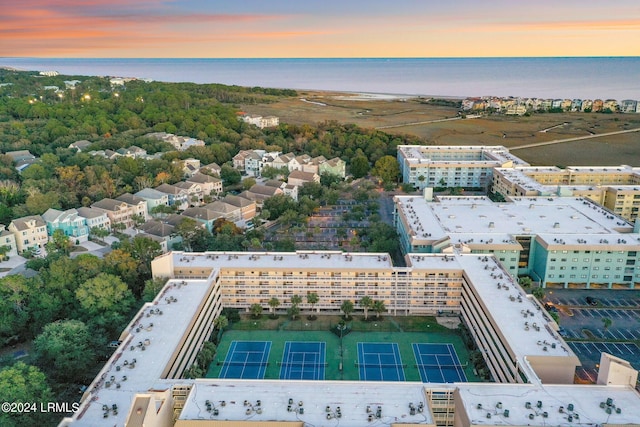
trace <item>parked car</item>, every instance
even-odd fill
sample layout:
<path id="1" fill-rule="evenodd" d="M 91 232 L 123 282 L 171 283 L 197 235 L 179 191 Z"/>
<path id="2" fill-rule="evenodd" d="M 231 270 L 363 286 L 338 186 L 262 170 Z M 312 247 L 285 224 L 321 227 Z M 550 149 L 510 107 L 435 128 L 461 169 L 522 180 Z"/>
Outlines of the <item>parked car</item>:
<path id="1" fill-rule="evenodd" d="M 587 296 L 586 299 L 587 304 L 594 306 L 598 305 L 598 302 L 596 298 L 589 296 Z"/>

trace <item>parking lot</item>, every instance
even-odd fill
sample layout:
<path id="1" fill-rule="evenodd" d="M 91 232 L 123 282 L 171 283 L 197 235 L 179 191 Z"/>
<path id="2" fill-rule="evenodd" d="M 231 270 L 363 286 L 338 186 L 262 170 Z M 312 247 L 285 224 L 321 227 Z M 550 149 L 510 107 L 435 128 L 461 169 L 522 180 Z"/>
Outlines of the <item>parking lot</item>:
<path id="1" fill-rule="evenodd" d="M 597 366 L 600 360 L 601 353 L 605 352 L 629 361 L 636 369 L 640 369 L 640 349 L 634 341 L 640 340 L 640 292 L 633 290 L 595 290 L 553 289 L 546 292 L 544 301 L 554 306 L 558 311 L 559 318 L 562 334 L 583 364 L 576 372 L 579 380 L 586 382 L 595 382 L 597 375 Z M 610 319 L 611 323 L 606 328 L 603 319 Z"/>

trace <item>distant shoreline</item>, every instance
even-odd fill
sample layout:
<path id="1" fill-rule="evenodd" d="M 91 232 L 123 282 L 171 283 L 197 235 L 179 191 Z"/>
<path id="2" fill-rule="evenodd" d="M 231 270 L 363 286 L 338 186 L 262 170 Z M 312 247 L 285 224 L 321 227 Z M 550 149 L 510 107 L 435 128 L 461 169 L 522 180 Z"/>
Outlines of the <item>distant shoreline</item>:
<path id="1" fill-rule="evenodd" d="M 132 76 L 170 83 L 220 84 L 237 86 L 337 92 L 365 94 L 376 94 L 376 98 L 419 97 L 460 99 L 485 97 L 556 99 L 640 99 L 640 86 L 633 71 L 640 68 L 640 57 L 561 57 L 539 58 L 531 57 L 515 58 L 305 58 L 287 59 L 278 58 L 262 59 L 251 58 L 241 59 L 199 58 L 191 59 L 137 58 L 0 58 L 0 66 L 10 69 L 21 70 L 55 71 L 67 76 Z"/>

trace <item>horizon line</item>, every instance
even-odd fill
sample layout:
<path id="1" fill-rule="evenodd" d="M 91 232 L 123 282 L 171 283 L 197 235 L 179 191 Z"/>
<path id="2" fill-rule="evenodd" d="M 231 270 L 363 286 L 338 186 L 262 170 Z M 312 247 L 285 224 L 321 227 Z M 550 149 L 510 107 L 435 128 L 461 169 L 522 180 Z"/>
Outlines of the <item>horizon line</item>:
<path id="1" fill-rule="evenodd" d="M 87 59 L 93 60 L 98 59 L 170 59 L 174 60 L 179 59 L 227 59 L 260 60 L 294 60 L 298 59 L 302 60 L 317 59 L 373 59 L 377 60 L 392 59 L 490 59 L 581 59 L 598 58 L 602 59 L 607 58 L 640 58 L 640 55 L 579 55 L 575 56 L 565 55 L 560 55 L 556 56 L 435 56 L 431 57 L 427 56 L 403 56 L 395 57 L 391 56 L 367 57 L 357 57 L 339 56 L 333 57 L 329 56 L 317 57 L 219 57 L 149 57 L 142 56 L 136 57 L 103 57 L 99 56 L 93 57 L 61 56 L 0 56 L 0 59 Z"/>

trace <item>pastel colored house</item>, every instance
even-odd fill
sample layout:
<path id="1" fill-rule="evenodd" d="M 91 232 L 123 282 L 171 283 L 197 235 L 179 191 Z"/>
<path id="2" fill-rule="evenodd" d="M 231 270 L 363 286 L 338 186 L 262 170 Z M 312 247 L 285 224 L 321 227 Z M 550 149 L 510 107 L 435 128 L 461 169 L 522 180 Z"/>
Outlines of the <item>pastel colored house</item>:
<path id="1" fill-rule="evenodd" d="M 28 216 L 16 219 L 11 222 L 8 228 L 8 230 L 14 234 L 18 253 L 22 253 L 26 250 L 31 249 L 41 249 L 48 241 L 48 237 L 46 224 L 42 217 L 38 215 Z"/>
<path id="2" fill-rule="evenodd" d="M 46 224 L 48 234 L 51 236 L 58 229 L 63 231 L 65 235 L 69 237 L 73 243 L 87 242 L 89 234 L 89 228 L 85 218 L 79 215 L 77 209 L 70 209 L 65 211 L 49 208 L 42 216 L 42 217 Z"/>
<path id="3" fill-rule="evenodd" d="M 146 201 L 147 205 L 148 213 L 150 215 L 154 208 L 158 206 L 169 206 L 169 195 L 167 194 L 152 188 L 145 188 L 135 193 L 135 196 L 142 199 Z"/>
<path id="4" fill-rule="evenodd" d="M 100 229 L 111 230 L 111 224 L 108 216 L 104 211 L 99 209 L 95 209 L 91 207 L 81 207 L 77 209 L 77 211 L 79 216 L 84 218 L 90 233 L 92 229 L 96 228 Z"/>
<path id="5" fill-rule="evenodd" d="M 0 246 L 4 246 L 9 249 L 5 252 L 5 257 L 15 256 L 18 254 L 15 235 L 10 231 L 8 231 L 4 225 L 0 224 Z"/>

